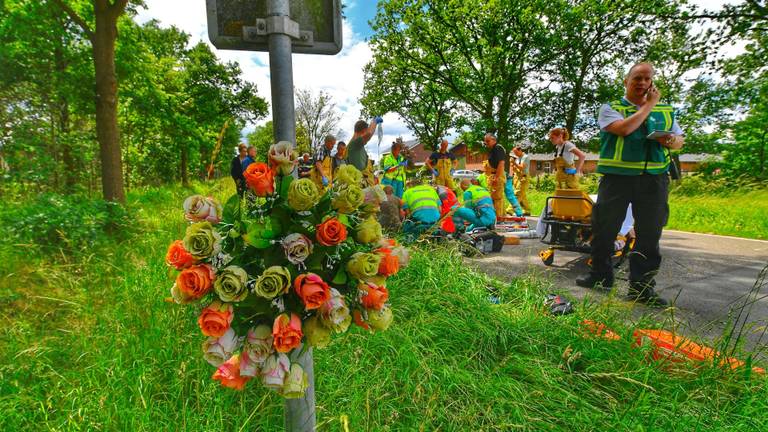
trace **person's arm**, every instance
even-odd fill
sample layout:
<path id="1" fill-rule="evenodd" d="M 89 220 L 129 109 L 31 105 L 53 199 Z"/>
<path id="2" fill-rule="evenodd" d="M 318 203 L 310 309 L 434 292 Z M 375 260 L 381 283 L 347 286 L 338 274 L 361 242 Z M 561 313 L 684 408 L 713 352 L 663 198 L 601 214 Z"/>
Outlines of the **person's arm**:
<path id="1" fill-rule="evenodd" d="M 612 134 L 624 137 L 630 134 L 639 128 L 659 101 L 661 96 L 659 90 L 655 87 L 651 87 L 646 97 L 646 101 L 638 111 L 630 116 L 622 120 L 617 120 L 606 126 L 604 130 Z"/>
<path id="2" fill-rule="evenodd" d="M 434 170 L 434 166 L 432 160 L 432 156 L 429 156 L 425 161 L 425 165 L 430 171 Z"/>
<path id="3" fill-rule="evenodd" d="M 235 180 L 237 180 L 243 177 L 242 168 L 242 166 L 237 156 L 232 160 L 231 164 L 230 173 L 231 177 Z"/>
<path id="4" fill-rule="evenodd" d="M 499 174 L 501 173 L 505 170 L 503 157 L 497 165 L 496 170 L 496 180 L 499 188 L 503 188 L 504 186 L 504 178 Z"/>
<path id="5" fill-rule="evenodd" d="M 367 130 L 365 130 L 361 137 L 363 141 L 363 144 L 366 144 L 371 138 L 374 135 L 376 128 L 378 124 L 376 121 L 376 119 L 372 119 L 369 126 Z"/>
<path id="6" fill-rule="evenodd" d="M 582 175 L 583 171 L 582 171 L 586 158 L 586 154 L 582 151 L 576 147 L 574 146 L 571 150 L 572 153 L 579 158 L 576 169 L 577 169 L 577 173 L 578 175 Z"/>

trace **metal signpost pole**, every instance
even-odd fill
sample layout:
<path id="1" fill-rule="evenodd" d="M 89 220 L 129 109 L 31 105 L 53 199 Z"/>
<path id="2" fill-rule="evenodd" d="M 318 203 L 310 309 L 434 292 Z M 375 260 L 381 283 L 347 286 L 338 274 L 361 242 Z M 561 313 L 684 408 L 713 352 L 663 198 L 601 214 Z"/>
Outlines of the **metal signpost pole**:
<path id="1" fill-rule="evenodd" d="M 290 36 L 283 32 L 273 32 L 268 35 L 269 57 L 271 81 L 272 111 L 275 142 L 282 141 L 288 141 L 295 145 L 295 118 L 293 88 L 292 57 L 292 41 Z M 290 9 L 289 0 L 267 0 L 267 16 L 290 17 Z"/>
<path id="2" fill-rule="evenodd" d="M 292 63 L 292 38 L 282 30 L 270 29 L 268 39 L 272 101 L 272 111 L 275 142 L 282 141 L 290 141 L 295 147 L 295 118 Z M 301 365 L 308 377 L 308 386 L 304 397 L 296 399 L 286 399 L 284 418 L 286 431 L 297 432 L 314 431 L 316 423 L 312 348 L 298 350 L 303 353 L 293 360 Z M 268 17 L 290 17 L 290 9 L 289 0 L 268 0 L 267 7 Z"/>

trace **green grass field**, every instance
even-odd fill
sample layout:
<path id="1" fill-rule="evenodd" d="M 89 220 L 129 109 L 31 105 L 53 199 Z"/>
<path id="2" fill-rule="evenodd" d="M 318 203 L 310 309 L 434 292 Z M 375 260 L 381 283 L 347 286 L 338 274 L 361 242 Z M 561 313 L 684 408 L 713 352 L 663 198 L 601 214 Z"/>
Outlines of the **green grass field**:
<path id="1" fill-rule="evenodd" d="M 575 314 L 555 319 L 541 309 L 542 294 L 558 289 L 543 279 L 493 280 L 462 267 L 461 257 L 449 249 L 414 249 L 411 265 L 399 273 L 389 286 L 396 321 L 387 333 L 366 334 L 356 327 L 315 354 L 318 431 L 501 431 L 516 430 L 751 431 L 768 430 L 768 390 L 765 377 L 706 366 L 697 368 L 649 362 L 646 351 L 632 347 L 627 310 L 607 304 L 579 303 Z M 129 205 L 138 230 L 125 241 L 72 257 L 29 245 L 0 244 L 0 311 L 5 324 L 0 331 L 0 431 L 281 431 L 283 403 L 279 396 L 251 383 L 243 393 L 224 389 L 209 378 L 214 371 L 201 356 L 202 337 L 195 322 L 197 310 L 165 302 L 173 279 L 163 262 L 167 244 L 183 235 L 182 199 L 193 191 L 169 188 L 132 192 Z M 577 323 L 586 318 L 606 323 L 624 338 L 616 342 L 584 337 Z M 499 290 L 501 305 L 488 302 L 489 285 Z M 225 191 L 197 186 L 196 191 L 222 196 Z"/>
<path id="2" fill-rule="evenodd" d="M 672 193 L 669 198 L 670 216 L 667 229 L 768 240 L 768 189 L 743 192 L 737 191 L 725 195 L 721 194 L 703 195 L 687 195 Z M 530 203 L 533 209 L 532 214 L 538 216 L 543 208 L 547 196 L 552 194 L 530 189 L 529 196 Z"/>

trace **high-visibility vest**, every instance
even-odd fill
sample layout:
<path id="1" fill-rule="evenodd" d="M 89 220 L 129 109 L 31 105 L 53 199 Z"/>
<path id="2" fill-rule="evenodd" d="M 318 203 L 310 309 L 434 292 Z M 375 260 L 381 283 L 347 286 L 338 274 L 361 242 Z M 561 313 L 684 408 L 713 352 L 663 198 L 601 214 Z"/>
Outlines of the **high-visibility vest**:
<path id="1" fill-rule="evenodd" d="M 645 173 L 654 174 L 666 173 L 669 168 L 669 159 L 663 147 L 655 140 L 645 138 L 653 130 L 671 130 L 675 116 L 673 106 L 659 104 L 654 107 L 643 125 L 625 137 L 618 136 L 605 131 L 600 131 L 601 146 L 597 172 L 605 174 L 638 175 Z M 626 118 L 638 111 L 636 107 L 622 97 L 621 101 L 613 101 L 610 106 Z"/>
<path id="2" fill-rule="evenodd" d="M 480 204 L 480 201 L 485 198 L 488 198 L 492 203 L 491 195 L 488 190 L 482 187 L 475 185 L 470 185 L 465 192 L 469 192 L 471 194 L 472 198 L 470 202 L 473 208 L 477 208 L 478 206 L 482 206 L 485 204 Z M 465 201 L 465 206 L 467 203 Z"/>
<path id="3" fill-rule="evenodd" d="M 406 159 L 400 154 L 396 157 L 391 154 L 387 154 L 382 158 L 381 166 L 384 171 L 384 178 L 387 179 L 394 180 L 405 181 L 406 178 L 405 167 L 398 165 Z M 397 165 L 397 168 L 392 172 L 387 172 L 388 169 Z"/>
<path id="4" fill-rule="evenodd" d="M 433 187 L 428 185 L 419 185 L 406 190 L 402 199 L 410 211 L 414 212 L 417 210 L 428 208 L 433 208 L 439 211 L 440 203 L 439 196 Z"/>

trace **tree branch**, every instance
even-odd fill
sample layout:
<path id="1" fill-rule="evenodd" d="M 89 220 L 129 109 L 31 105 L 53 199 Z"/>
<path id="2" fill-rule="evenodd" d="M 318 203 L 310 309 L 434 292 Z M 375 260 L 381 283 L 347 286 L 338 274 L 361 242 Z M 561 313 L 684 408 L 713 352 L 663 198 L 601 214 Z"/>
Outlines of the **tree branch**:
<path id="1" fill-rule="evenodd" d="M 94 37 L 94 33 L 91 29 L 87 22 L 80 17 L 73 9 L 62 0 L 51 0 L 55 3 L 68 15 L 71 20 L 81 28 L 91 42 L 93 42 Z"/>

